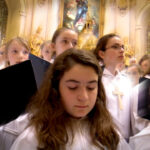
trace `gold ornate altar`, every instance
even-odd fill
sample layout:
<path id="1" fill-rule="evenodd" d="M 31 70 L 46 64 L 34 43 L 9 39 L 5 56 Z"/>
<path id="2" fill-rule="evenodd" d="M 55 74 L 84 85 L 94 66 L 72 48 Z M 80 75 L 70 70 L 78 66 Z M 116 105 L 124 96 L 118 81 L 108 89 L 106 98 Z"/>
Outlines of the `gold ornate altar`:
<path id="1" fill-rule="evenodd" d="M 89 13 L 87 13 L 87 16 L 85 25 L 82 31 L 81 32 L 80 34 L 79 32 L 78 45 L 79 49 L 91 50 L 95 48 L 96 46 L 96 44 L 98 40 L 98 38 L 94 35 L 93 30 L 93 22 L 90 16 L 89 17 Z"/>
<path id="2" fill-rule="evenodd" d="M 124 54 L 125 65 L 128 66 L 129 66 L 129 62 L 131 58 L 135 56 L 135 52 L 133 48 L 128 44 L 128 39 L 126 36 L 124 39 L 124 47 L 125 47 L 124 51 L 125 49 Z"/>
<path id="3" fill-rule="evenodd" d="M 31 53 L 37 56 L 40 56 L 40 46 L 43 42 L 44 41 L 40 34 L 41 34 L 42 28 L 39 26 L 36 31 L 36 33 L 31 36 L 29 40 L 29 44 L 31 49 Z"/>

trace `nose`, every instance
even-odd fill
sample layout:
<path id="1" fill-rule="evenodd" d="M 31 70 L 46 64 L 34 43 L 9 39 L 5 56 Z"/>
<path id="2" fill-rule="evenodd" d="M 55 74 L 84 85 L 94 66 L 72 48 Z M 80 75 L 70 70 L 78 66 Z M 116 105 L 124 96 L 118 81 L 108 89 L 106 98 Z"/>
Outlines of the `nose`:
<path id="1" fill-rule="evenodd" d="M 120 49 L 123 53 L 125 49 L 124 46 L 121 46 Z"/>
<path id="2" fill-rule="evenodd" d="M 74 47 L 72 42 L 69 42 L 68 45 L 68 49 L 71 48 L 73 48 Z"/>
<path id="3" fill-rule="evenodd" d="M 121 54 L 124 54 L 124 48 L 121 48 L 120 51 Z"/>
<path id="4" fill-rule="evenodd" d="M 21 51 L 18 55 L 18 56 L 21 60 L 24 56 L 24 55 Z"/>
<path id="5" fill-rule="evenodd" d="M 88 93 L 86 89 L 87 88 L 84 88 L 80 89 L 80 90 L 78 94 L 78 100 L 81 101 L 87 101 L 88 99 Z"/>
<path id="6" fill-rule="evenodd" d="M 26 60 L 27 59 L 29 58 L 26 58 L 25 54 L 23 52 L 19 52 L 21 53 L 18 53 L 18 61 L 22 61 L 21 62 Z"/>

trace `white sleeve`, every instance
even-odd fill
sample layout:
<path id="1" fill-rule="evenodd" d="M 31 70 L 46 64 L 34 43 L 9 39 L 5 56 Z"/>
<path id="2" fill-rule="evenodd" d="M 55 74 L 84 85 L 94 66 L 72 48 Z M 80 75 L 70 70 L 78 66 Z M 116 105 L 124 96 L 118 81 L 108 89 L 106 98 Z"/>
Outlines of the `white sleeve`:
<path id="1" fill-rule="evenodd" d="M 35 130 L 31 127 L 30 127 L 26 129 L 16 140 L 13 144 L 10 150 L 37 150 L 37 146 L 38 144 L 37 140 L 35 136 Z"/>
<path id="2" fill-rule="evenodd" d="M 120 140 L 118 145 L 117 150 L 132 150 L 130 146 L 125 140 L 123 137 L 120 137 Z"/>
<path id="3" fill-rule="evenodd" d="M 21 134 L 25 128 L 26 128 L 28 123 L 28 119 L 27 114 L 23 115 L 20 116 L 16 119 L 0 127 L 0 148 L 3 150 L 10 150 L 10 148 L 12 145 L 14 141 L 15 141 L 19 134 Z"/>
<path id="4" fill-rule="evenodd" d="M 150 141 L 149 143 L 150 139 L 150 126 L 148 126 L 148 127 L 144 129 L 140 132 L 134 136 L 132 137 L 130 137 L 129 143 L 132 149 L 135 150 L 149 150 L 150 148 Z"/>

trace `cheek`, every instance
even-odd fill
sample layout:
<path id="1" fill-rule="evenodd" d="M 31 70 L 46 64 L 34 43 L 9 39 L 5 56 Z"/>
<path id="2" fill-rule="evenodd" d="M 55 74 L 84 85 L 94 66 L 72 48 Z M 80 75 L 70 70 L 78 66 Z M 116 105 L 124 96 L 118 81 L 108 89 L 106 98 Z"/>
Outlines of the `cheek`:
<path id="1" fill-rule="evenodd" d="M 66 104 L 64 103 L 69 103 L 69 98 L 71 100 L 73 96 L 73 94 L 71 94 L 68 90 L 68 89 L 63 86 L 60 86 L 59 90 L 60 92 L 62 104 L 63 103 Z"/>
<path id="2" fill-rule="evenodd" d="M 55 46 L 55 47 L 56 54 L 57 56 L 63 52 L 63 46 L 59 44 Z"/>
<path id="3" fill-rule="evenodd" d="M 61 93 L 61 101 L 64 108 L 68 113 L 70 110 L 71 110 L 74 103 L 74 98 L 72 94 L 66 92 L 66 93 L 62 95 Z"/>
<path id="4" fill-rule="evenodd" d="M 97 98 L 98 90 L 95 90 L 89 94 L 89 98 L 94 104 Z"/>
<path id="5" fill-rule="evenodd" d="M 28 55 L 24 55 L 24 60 L 28 60 L 29 58 L 29 53 Z"/>
<path id="6" fill-rule="evenodd" d="M 15 56 L 8 54 L 8 57 L 7 57 L 9 61 L 11 61 L 15 59 Z"/>
<path id="7" fill-rule="evenodd" d="M 108 62 L 109 62 L 113 60 L 114 60 L 115 56 L 114 53 L 108 52 L 109 53 L 105 53 L 104 60 Z"/>

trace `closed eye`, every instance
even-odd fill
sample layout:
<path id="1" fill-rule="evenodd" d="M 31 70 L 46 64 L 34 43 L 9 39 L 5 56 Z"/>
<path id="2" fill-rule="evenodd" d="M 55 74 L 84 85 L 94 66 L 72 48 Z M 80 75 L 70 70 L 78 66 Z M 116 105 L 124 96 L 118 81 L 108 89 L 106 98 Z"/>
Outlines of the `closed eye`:
<path id="1" fill-rule="evenodd" d="M 75 87 L 67 87 L 71 90 L 76 90 L 77 89 L 76 85 Z"/>
<path id="2" fill-rule="evenodd" d="M 91 91 L 95 89 L 97 87 L 87 87 L 88 90 Z"/>

